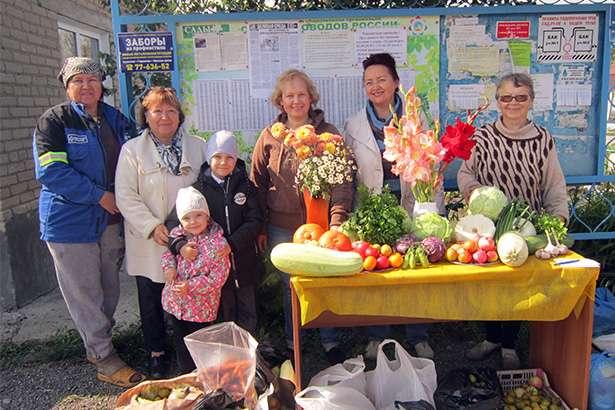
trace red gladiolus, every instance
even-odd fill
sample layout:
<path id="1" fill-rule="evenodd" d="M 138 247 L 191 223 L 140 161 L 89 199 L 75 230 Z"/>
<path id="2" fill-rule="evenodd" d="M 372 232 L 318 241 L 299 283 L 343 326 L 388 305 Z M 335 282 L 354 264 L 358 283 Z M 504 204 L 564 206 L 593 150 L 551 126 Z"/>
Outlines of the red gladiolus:
<path id="1" fill-rule="evenodd" d="M 475 141 L 470 139 L 475 131 L 475 127 L 466 123 L 463 123 L 457 118 L 455 126 L 447 125 L 445 134 L 441 136 L 441 143 L 447 150 L 446 154 L 443 160 L 446 163 L 450 163 L 457 157 L 467 161 L 470 158 L 472 150 L 476 143 Z"/>

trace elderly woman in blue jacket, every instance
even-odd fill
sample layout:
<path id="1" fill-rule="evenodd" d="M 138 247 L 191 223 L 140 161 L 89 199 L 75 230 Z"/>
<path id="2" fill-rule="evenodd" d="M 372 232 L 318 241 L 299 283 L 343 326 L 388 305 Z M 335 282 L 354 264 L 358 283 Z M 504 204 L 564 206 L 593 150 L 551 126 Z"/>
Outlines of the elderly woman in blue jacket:
<path id="1" fill-rule="evenodd" d="M 121 218 L 116 204 L 114 190 L 115 170 L 121 146 L 131 136 L 128 120 L 118 110 L 100 101 L 105 91 L 102 83 L 106 74 L 99 64 L 88 58 L 72 57 L 67 59 L 58 77 L 64 86 L 70 100 L 50 108 L 39 119 L 34 135 L 33 149 L 37 179 L 42 185 L 39 200 L 39 210 L 41 237 L 47 244 L 53 258 L 59 285 L 68 309 L 85 345 L 88 360 L 97 365 L 99 379 L 123 387 L 132 387 L 146 378 L 124 363 L 117 354 L 111 341 L 111 329 L 114 324 L 114 315 L 120 294 L 119 271 L 123 257 L 123 242 L 121 238 Z"/>
<path id="2" fill-rule="evenodd" d="M 376 194 L 380 193 L 383 186 L 388 185 L 391 193 L 396 195 L 404 209 L 412 215 L 415 200 L 409 184 L 391 171 L 393 163 L 384 159 L 382 155 L 385 149 L 383 127 L 391 122 L 392 117 L 391 106 L 399 119 L 404 113 L 404 98 L 398 91 L 400 82 L 396 67 L 395 59 L 388 53 L 371 54 L 363 63 L 364 72 L 363 77 L 364 88 L 368 97 L 366 107 L 348 119 L 344 129 L 344 140 L 353 150 L 358 170 L 354 180 L 354 192 L 353 205 L 356 205 L 356 188 L 362 184 L 373 189 Z M 414 346 L 418 356 L 431 359 L 435 354 L 428 343 L 427 324 L 419 323 L 405 326 L 409 342 Z M 365 357 L 373 360 L 376 356 L 378 344 L 389 335 L 389 325 L 383 326 L 369 326 L 369 342 L 366 349 Z M 443 215 L 445 211 L 443 191 L 438 191 L 435 198 L 439 213 Z M 427 129 L 427 120 L 423 113 L 422 123 L 423 129 Z"/>

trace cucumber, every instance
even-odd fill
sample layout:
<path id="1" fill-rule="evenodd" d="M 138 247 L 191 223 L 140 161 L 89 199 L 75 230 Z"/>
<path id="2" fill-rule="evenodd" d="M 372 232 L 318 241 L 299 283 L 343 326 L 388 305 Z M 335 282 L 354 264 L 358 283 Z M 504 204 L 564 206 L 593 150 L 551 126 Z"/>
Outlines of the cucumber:
<path id="1" fill-rule="evenodd" d="M 363 268 L 363 261 L 361 255 L 351 251 L 345 252 L 303 244 L 291 243 L 281 243 L 273 248 L 270 255 L 271 261 L 276 268 L 291 275 L 295 275 L 317 277 L 340 276 L 351 275 L 360 272 Z"/>
<path id="2" fill-rule="evenodd" d="M 524 237 L 528 246 L 529 254 L 533 255 L 537 250 L 545 248 L 548 244 L 547 238 L 545 234 L 538 235 Z M 571 235 L 566 235 L 561 242 L 569 248 L 571 248 L 574 244 L 574 240 Z M 552 237 L 553 244 L 555 245 L 555 242 Z"/>

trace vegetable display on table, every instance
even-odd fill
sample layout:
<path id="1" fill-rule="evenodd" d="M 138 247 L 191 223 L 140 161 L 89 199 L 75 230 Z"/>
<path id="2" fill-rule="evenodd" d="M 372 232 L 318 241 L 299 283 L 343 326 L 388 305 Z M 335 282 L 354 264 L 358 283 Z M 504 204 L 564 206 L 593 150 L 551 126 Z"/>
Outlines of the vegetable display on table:
<path id="1" fill-rule="evenodd" d="M 373 194 L 373 190 L 361 186 L 358 191 L 360 203 L 338 230 L 327 231 L 315 224 L 304 224 L 295 231 L 292 244 L 281 244 L 272 250 L 271 260 L 278 269 L 294 275 L 315 276 L 340 276 L 399 268 L 404 269 L 427 268 L 443 259 L 453 263 L 481 265 L 501 262 L 512 268 L 520 266 L 532 255 L 540 259 L 547 259 L 566 254 L 574 242 L 567 232 L 562 219 L 542 211 L 538 213 L 528 211 L 529 207 L 519 199 L 508 201 L 500 190 L 494 187 L 480 187 L 471 195 L 469 205 L 470 214 L 462 217 L 456 224 L 452 224 L 445 218 L 435 213 L 426 212 L 410 220 L 408 214 L 398 204 L 396 197 L 389 192 L 387 185 L 380 194 Z"/>

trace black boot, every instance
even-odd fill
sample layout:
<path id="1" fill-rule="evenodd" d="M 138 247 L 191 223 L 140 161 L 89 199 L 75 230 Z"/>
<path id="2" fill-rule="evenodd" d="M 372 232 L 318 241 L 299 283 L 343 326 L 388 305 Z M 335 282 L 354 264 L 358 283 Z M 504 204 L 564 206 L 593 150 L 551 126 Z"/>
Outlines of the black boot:
<path id="1" fill-rule="evenodd" d="M 165 354 L 158 356 L 154 357 L 150 357 L 148 367 L 148 373 L 149 379 L 154 380 L 165 379 L 166 369 Z"/>

